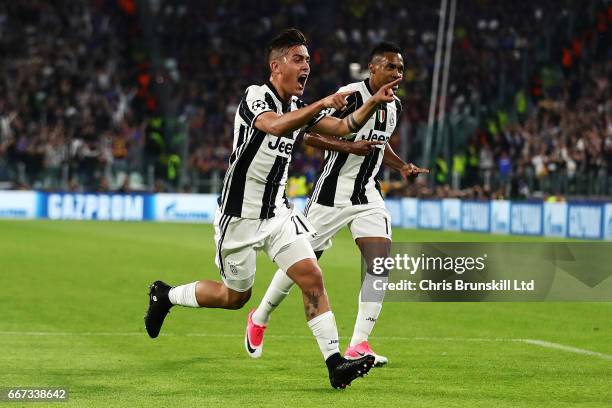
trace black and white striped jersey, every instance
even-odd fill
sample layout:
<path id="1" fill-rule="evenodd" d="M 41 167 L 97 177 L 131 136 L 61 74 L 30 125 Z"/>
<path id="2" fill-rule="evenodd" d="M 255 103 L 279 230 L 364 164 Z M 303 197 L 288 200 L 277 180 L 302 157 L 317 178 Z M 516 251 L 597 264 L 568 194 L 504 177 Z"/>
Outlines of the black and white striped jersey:
<path id="1" fill-rule="evenodd" d="M 301 129 L 279 137 L 263 132 L 255 127 L 256 118 L 262 113 L 272 111 L 282 114 L 301 108 L 306 105 L 296 97 L 292 97 L 290 103 L 283 103 L 272 84 L 268 82 L 262 86 L 254 85 L 248 87 L 240 103 L 235 117 L 233 149 L 225 177 L 219 204 L 223 214 L 252 219 L 267 219 L 275 216 L 275 209 L 286 204 L 285 189 L 290 161 L 294 142 Z M 305 128 L 318 122 L 326 114 L 321 111 Z"/>
<path id="2" fill-rule="evenodd" d="M 366 156 L 361 156 L 333 151 L 325 151 L 325 158 L 313 191 L 310 201 L 327 206 L 344 207 L 375 202 L 383 200 L 376 177 L 383 159 L 385 147 L 393 133 L 401 114 L 401 104 L 397 96 L 395 101 L 380 105 L 377 111 L 368 121 L 365 126 L 349 139 L 353 141 L 364 140 L 380 141 L 384 143 L 373 149 L 371 153 Z M 332 112 L 333 116 L 343 118 L 358 109 L 368 98 L 373 95 L 367 79 L 361 82 L 352 83 L 340 88 L 339 92 L 351 90 L 356 91 L 347 98 L 348 103 L 347 110 Z"/>

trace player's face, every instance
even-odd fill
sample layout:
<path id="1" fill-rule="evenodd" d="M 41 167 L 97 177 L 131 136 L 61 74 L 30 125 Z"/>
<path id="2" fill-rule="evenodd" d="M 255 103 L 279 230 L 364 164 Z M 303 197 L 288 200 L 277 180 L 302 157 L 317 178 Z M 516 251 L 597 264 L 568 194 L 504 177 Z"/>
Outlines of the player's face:
<path id="1" fill-rule="evenodd" d="M 301 96 L 303 94 L 310 71 L 310 57 L 306 47 L 302 45 L 290 48 L 280 63 L 279 67 L 281 74 L 281 82 L 285 92 L 291 95 Z"/>
<path id="2" fill-rule="evenodd" d="M 404 65 L 402 56 L 398 53 L 388 52 L 380 56 L 375 57 L 369 66 L 372 82 L 375 87 L 375 92 L 382 86 L 403 77 Z M 396 90 L 400 87 L 397 85 L 392 89 Z"/>

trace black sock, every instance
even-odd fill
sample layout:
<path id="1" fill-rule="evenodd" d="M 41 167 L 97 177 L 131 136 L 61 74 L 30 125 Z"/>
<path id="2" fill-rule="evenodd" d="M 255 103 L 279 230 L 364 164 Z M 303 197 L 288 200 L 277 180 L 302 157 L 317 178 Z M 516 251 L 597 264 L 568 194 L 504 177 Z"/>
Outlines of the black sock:
<path id="1" fill-rule="evenodd" d="M 341 363 L 343 359 L 340 354 L 341 353 L 334 353 L 326 359 L 326 364 L 328 368 L 329 372 L 330 371 L 334 369 Z"/>

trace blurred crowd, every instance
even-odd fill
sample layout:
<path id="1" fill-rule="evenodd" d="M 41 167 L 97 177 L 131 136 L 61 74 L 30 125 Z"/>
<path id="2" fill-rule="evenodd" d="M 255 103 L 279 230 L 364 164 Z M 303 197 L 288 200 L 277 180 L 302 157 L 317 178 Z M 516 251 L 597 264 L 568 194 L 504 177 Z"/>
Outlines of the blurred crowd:
<path id="1" fill-rule="evenodd" d="M 137 91 L 131 59 L 129 19 L 115 7 L 102 2 L 55 1 L 26 1 L 0 3 L 0 81 L 0 180 L 8 181 L 16 188 L 90 190 L 110 188 L 111 168 L 128 174 L 131 168 L 141 172 L 144 118 L 138 118 L 132 102 Z"/>
<path id="2" fill-rule="evenodd" d="M 392 146 L 407 160 L 420 164 L 434 67 L 438 19 L 437 2 L 426 5 L 416 1 L 271 1 L 123 0 L 59 1 L 23 0 L 0 3 L 0 94 L 0 182 L 0 187 L 82 191 L 131 191 L 136 190 L 217 192 L 232 149 L 234 116 L 245 86 L 266 81 L 265 44 L 274 34 L 291 25 L 303 29 L 309 40 L 312 67 L 305 95 L 307 102 L 334 92 L 340 85 L 364 78 L 369 50 L 383 39 L 400 44 L 406 65 L 405 80 L 399 92 L 405 110 Z M 427 197 L 531 197 L 538 194 L 571 195 L 612 195 L 612 105 L 610 92 L 612 8 L 607 0 L 583 2 L 546 0 L 514 2 L 467 0 L 458 2 L 448 94 L 443 107 L 450 114 L 477 117 L 477 125 L 465 139 L 436 152 L 429 163 L 433 174 L 404 185 L 388 169 L 383 176 L 387 193 Z M 306 195 L 319 170 L 322 152 L 303 146 L 295 152 L 289 194 Z"/>
<path id="3" fill-rule="evenodd" d="M 579 88 L 574 88 L 577 79 L 568 82 L 558 98 L 545 97 L 534 99 L 532 112 L 515 122 L 506 122 L 505 113 L 501 111 L 473 134 L 464 149 L 460 148 L 448 161 L 440 154 L 433 164 L 433 184 L 422 178 L 409 185 L 396 182 L 388 183 L 387 188 L 391 194 L 425 197 L 482 199 L 527 198 L 533 197 L 559 199 L 568 196 L 592 196 L 603 197 L 612 195 L 612 99 L 610 94 L 611 62 L 595 62 L 582 73 L 584 77 Z"/>

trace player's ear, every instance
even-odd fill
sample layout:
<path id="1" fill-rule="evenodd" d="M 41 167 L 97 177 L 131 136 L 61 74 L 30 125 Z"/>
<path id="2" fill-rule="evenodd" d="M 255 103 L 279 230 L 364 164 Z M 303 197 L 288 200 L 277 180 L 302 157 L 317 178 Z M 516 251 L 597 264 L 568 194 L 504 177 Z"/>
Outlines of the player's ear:
<path id="1" fill-rule="evenodd" d="M 272 73 L 278 72 L 279 68 L 279 64 L 278 60 L 274 59 L 275 60 L 271 60 L 269 64 L 271 74 Z"/>
<path id="2" fill-rule="evenodd" d="M 375 72 L 375 63 L 374 65 L 371 61 L 369 64 L 368 62 L 368 67 L 370 74 L 374 74 Z"/>

